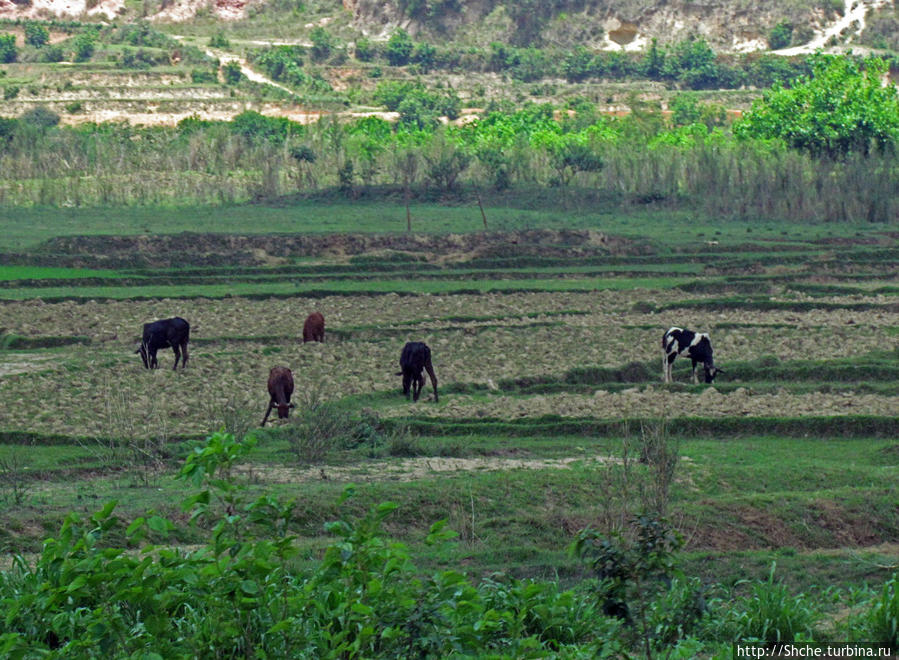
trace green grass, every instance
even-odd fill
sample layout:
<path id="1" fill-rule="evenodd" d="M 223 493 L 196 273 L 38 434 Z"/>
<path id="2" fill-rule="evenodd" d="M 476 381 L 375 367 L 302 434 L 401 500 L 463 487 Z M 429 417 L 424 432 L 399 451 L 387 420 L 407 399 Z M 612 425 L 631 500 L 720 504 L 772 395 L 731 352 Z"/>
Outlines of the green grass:
<path id="1" fill-rule="evenodd" d="M 94 269 L 48 267 L 40 266 L 26 266 L 0 265 L 0 281 L 15 280 L 55 280 L 60 279 L 73 280 L 83 278 L 115 278 L 120 276 L 118 272 L 113 271 Z"/>
<path id="2" fill-rule="evenodd" d="M 388 201 L 346 201 L 338 198 L 319 201 L 285 201 L 283 205 L 238 205 L 215 207 L 0 208 L 0 220 L 4 229 L 0 237 L 0 251 L 29 249 L 52 237 L 74 235 L 110 235 L 175 234 L 187 231 L 205 233 L 267 234 L 271 233 L 404 232 L 406 225 L 404 205 Z M 623 213 L 615 207 L 561 209 L 557 198 L 538 198 L 530 205 L 526 199 L 507 205 L 511 200 L 500 198 L 486 209 L 490 229 L 503 231 L 539 228 L 594 229 L 631 238 L 663 241 L 670 246 L 704 246 L 704 240 L 717 240 L 721 245 L 755 243 L 767 239 L 788 240 L 777 223 L 752 224 L 718 219 L 703 221 L 691 214 L 650 211 Z M 412 205 L 413 231 L 431 233 L 483 231 L 483 224 L 473 197 L 468 203 L 450 206 L 424 202 Z M 827 225 L 790 223 L 797 245 L 807 245 L 810 240 L 835 236 L 876 235 L 888 228 L 874 224 L 851 224 Z M 517 198 L 529 196 L 527 191 L 516 191 Z"/>
<path id="3" fill-rule="evenodd" d="M 314 282 L 274 282 L 195 285 L 108 287 L 91 286 L 74 288 L 66 287 L 13 288 L 0 290 L 0 298 L 14 300 L 39 298 L 52 301 L 67 300 L 110 299 L 190 298 L 198 297 L 219 298 L 230 296 L 261 297 L 294 296 L 319 297 L 334 295 L 377 295 L 390 293 L 409 294 L 439 294 L 504 292 L 571 291 L 653 289 L 669 289 L 677 286 L 682 279 L 675 277 L 628 278 L 587 277 L 580 279 L 537 279 L 527 278 L 508 280 L 393 280 L 389 279 L 371 280 L 339 280 L 320 285 Z"/>

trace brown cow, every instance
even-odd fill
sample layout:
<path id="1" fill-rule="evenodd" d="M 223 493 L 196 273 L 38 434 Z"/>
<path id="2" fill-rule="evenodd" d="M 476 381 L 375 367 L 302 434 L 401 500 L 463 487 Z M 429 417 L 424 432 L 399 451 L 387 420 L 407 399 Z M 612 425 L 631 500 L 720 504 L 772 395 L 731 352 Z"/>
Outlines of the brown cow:
<path id="1" fill-rule="evenodd" d="M 318 312 L 314 312 L 309 315 L 305 321 L 303 329 L 303 339 L 304 343 L 311 341 L 324 342 L 324 331 L 325 325 L 323 315 Z"/>
<path id="2" fill-rule="evenodd" d="M 295 404 L 289 402 L 294 389 L 294 384 L 291 370 L 285 367 L 276 367 L 271 369 L 268 381 L 268 389 L 270 396 L 270 401 L 261 425 L 264 426 L 273 407 L 277 406 L 279 418 L 284 419 L 288 417 L 290 408 L 295 407 Z"/>

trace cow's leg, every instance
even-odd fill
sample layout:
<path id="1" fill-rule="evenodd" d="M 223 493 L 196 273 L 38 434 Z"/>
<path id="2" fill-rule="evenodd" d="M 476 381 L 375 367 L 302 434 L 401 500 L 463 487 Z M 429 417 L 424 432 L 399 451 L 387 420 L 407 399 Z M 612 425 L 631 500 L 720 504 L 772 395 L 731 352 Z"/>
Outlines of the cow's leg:
<path id="1" fill-rule="evenodd" d="M 698 378 L 696 370 L 697 363 L 696 360 L 692 360 L 692 379 L 694 384 L 699 384 Z"/>
<path id="2" fill-rule="evenodd" d="M 186 368 L 189 356 L 188 349 L 188 341 L 185 341 L 182 345 L 182 369 Z"/>
<path id="3" fill-rule="evenodd" d="M 663 366 L 663 383 L 668 383 L 669 381 L 668 356 L 667 352 L 663 350 L 662 364 Z"/>
<path id="4" fill-rule="evenodd" d="M 434 393 L 434 397 L 435 403 L 438 402 L 437 379 L 432 365 L 429 359 L 425 365 L 427 371 L 433 388 Z M 422 387 L 424 384 L 424 379 L 422 376 Z"/>
<path id="5" fill-rule="evenodd" d="M 270 399 L 270 401 L 266 412 L 262 421 L 261 426 L 264 427 L 268 417 L 275 403 L 273 399 Z"/>
<path id="6" fill-rule="evenodd" d="M 403 393 L 406 397 L 408 399 L 410 395 L 410 386 L 412 383 L 412 375 L 407 372 L 403 372 Z"/>
<path id="7" fill-rule="evenodd" d="M 673 363 L 677 357 L 677 353 L 671 353 L 666 355 L 665 364 L 665 383 L 673 383 Z"/>
<path id="8" fill-rule="evenodd" d="M 413 400 L 417 401 L 420 397 L 421 392 L 424 385 L 424 377 L 422 373 L 419 373 L 415 378 L 413 384 L 414 395 Z"/>
<path id="9" fill-rule="evenodd" d="M 177 370 L 177 366 L 180 358 L 181 357 L 180 348 L 178 344 L 174 344 L 172 348 L 175 356 L 175 359 L 174 363 L 173 370 Z"/>
<path id="10" fill-rule="evenodd" d="M 156 350 L 152 350 L 150 354 L 150 368 L 153 369 L 159 368 L 158 367 L 157 353 Z"/>

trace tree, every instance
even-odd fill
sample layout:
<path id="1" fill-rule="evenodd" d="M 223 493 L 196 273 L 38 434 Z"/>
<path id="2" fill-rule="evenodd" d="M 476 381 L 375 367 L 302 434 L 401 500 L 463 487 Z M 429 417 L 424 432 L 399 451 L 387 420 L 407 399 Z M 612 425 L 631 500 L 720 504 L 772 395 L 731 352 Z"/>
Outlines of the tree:
<path id="1" fill-rule="evenodd" d="M 582 81 L 591 76 L 593 69 L 593 62 L 594 58 L 591 52 L 583 46 L 579 45 L 565 56 L 563 63 L 563 69 L 568 82 L 577 82 Z"/>
<path id="2" fill-rule="evenodd" d="M 776 85 L 752 106 L 751 110 L 734 127 L 735 134 L 742 138 L 782 139 L 789 146 L 820 157 L 841 158 L 853 153 L 867 155 L 873 145 L 880 152 L 893 147 L 899 135 L 899 99 L 894 85 L 882 86 L 881 81 L 886 72 L 886 65 L 881 59 L 868 59 L 863 66 L 848 57 L 816 56 L 813 62 L 813 75 L 798 79 L 789 89 Z"/>
<path id="3" fill-rule="evenodd" d="M 239 83 L 242 77 L 241 69 L 239 63 L 234 61 L 230 61 L 223 66 L 222 70 L 225 83 L 231 85 L 235 85 Z"/>
<path id="4" fill-rule="evenodd" d="M 95 40 L 93 35 L 89 33 L 81 33 L 74 40 L 74 49 L 73 60 L 77 62 L 83 62 L 88 60 L 93 56 L 95 49 Z"/>
<path id="5" fill-rule="evenodd" d="M 312 58 L 317 61 L 323 61 L 329 57 L 334 47 L 334 41 L 332 36 L 328 31 L 321 27 L 316 27 L 311 31 L 310 38 L 312 45 L 310 51 Z"/>
<path id="6" fill-rule="evenodd" d="M 776 50 L 788 47 L 791 43 L 793 34 L 793 25 L 787 22 L 780 22 L 771 31 L 768 38 L 769 45 L 772 50 Z"/>
<path id="7" fill-rule="evenodd" d="M 8 63 L 15 62 L 18 54 L 15 42 L 15 36 L 11 34 L 2 34 L 0 37 L 0 63 Z"/>
<path id="8" fill-rule="evenodd" d="M 392 34 L 385 47 L 385 55 L 389 63 L 393 66 L 402 66 L 408 63 L 414 48 L 413 41 L 407 32 L 403 29 L 399 29 Z"/>
<path id="9" fill-rule="evenodd" d="M 48 43 L 49 39 L 49 31 L 45 26 L 39 23 L 32 22 L 24 24 L 25 43 L 36 48 L 40 48 Z"/>
<path id="10" fill-rule="evenodd" d="M 425 73 L 433 69 L 436 63 L 437 55 L 437 49 L 432 45 L 425 42 L 421 42 L 415 46 L 411 58 L 412 61 L 419 65 L 420 70 Z"/>

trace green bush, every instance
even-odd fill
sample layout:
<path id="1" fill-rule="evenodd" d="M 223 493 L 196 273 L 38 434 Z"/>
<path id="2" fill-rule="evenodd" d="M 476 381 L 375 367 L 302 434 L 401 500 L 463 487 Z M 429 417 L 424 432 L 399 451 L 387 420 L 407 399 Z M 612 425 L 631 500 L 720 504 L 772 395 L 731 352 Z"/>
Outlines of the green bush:
<path id="1" fill-rule="evenodd" d="M 22 124 L 42 130 L 46 130 L 54 127 L 58 125 L 60 121 L 60 116 L 45 106 L 37 106 L 24 112 L 19 119 Z"/>
<path id="2" fill-rule="evenodd" d="M 15 35 L 9 34 L 0 34 L 0 63 L 11 63 L 16 61 L 18 54 L 17 48 L 15 44 Z"/>
<path id="3" fill-rule="evenodd" d="M 364 37 L 360 37 L 355 43 L 354 52 L 354 56 L 358 61 L 368 62 L 373 60 L 377 54 L 377 49 L 371 41 Z"/>
<path id="4" fill-rule="evenodd" d="M 402 29 L 397 29 L 391 36 L 387 42 L 384 51 L 385 56 L 388 62 L 393 66 L 402 66 L 408 63 L 412 54 L 414 47 L 413 41 L 407 32 Z"/>
<path id="5" fill-rule="evenodd" d="M 61 45 L 55 44 L 43 49 L 42 56 L 43 61 L 51 63 L 62 62 L 65 58 L 65 50 Z"/>
<path id="6" fill-rule="evenodd" d="M 43 24 L 34 22 L 27 22 L 24 27 L 25 43 L 31 47 L 40 48 L 48 43 L 49 39 L 49 30 Z"/>
<path id="7" fill-rule="evenodd" d="M 308 82 L 308 76 L 302 71 L 304 48 L 297 46 L 276 46 L 251 54 L 252 61 L 263 69 L 272 79 L 293 86 L 300 86 Z"/>
<path id="8" fill-rule="evenodd" d="M 230 47 L 230 42 L 223 32 L 219 31 L 209 38 L 208 45 L 211 48 L 218 48 L 225 49 Z"/>
<path id="9" fill-rule="evenodd" d="M 175 527 L 168 519 L 151 512 L 127 524 L 114 514 L 116 504 L 112 501 L 87 519 L 71 513 L 33 562 L 17 556 L 11 569 L 0 573 L 0 655 L 7 657 L 95 657 L 100 649 L 104 657 L 209 657 L 212 649 L 225 649 L 242 657 L 370 658 L 446 657 L 448 649 L 460 657 L 612 657 L 625 651 L 616 639 L 620 625 L 599 615 L 589 594 L 560 590 L 554 583 L 515 580 L 500 575 L 478 582 L 453 569 L 427 575 L 413 564 L 406 547 L 386 537 L 381 529 L 397 505 L 383 502 L 362 516 L 345 516 L 324 526 L 332 540 L 318 562 L 301 572 L 294 568 L 297 551 L 288 527 L 295 516 L 295 500 L 283 502 L 264 494 L 251 496 L 246 483 L 233 474 L 257 444 L 252 435 L 239 442 L 230 434 L 216 433 L 190 452 L 178 476 L 189 492 L 181 506 L 204 541 L 198 549 L 178 549 L 167 546 Z M 440 521 L 431 526 L 425 542 L 435 546 L 449 544 L 455 535 Z M 342 512 L 355 491 L 349 486 L 336 504 Z M 122 541 L 153 552 L 126 551 Z"/>
<path id="10" fill-rule="evenodd" d="M 334 40 L 331 34 L 325 29 L 319 26 L 314 28 L 310 34 L 310 38 L 312 45 L 310 49 L 310 53 L 313 59 L 317 61 L 322 61 L 328 58 L 331 54 L 334 48 Z"/>
<path id="11" fill-rule="evenodd" d="M 3 96 L 4 100 L 11 100 L 15 98 L 19 95 L 20 91 L 20 87 L 17 85 L 8 85 L 3 88 Z"/>
<path id="12" fill-rule="evenodd" d="M 792 43 L 793 27 L 791 23 L 785 22 L 780 22 L 771 31 L 768 38 L 769 47 L 773 50 L 776 50 L 788 47 Z"/>
<path id="13" fill-rule="evenodd" d="M 83 62 L 89 60 L 93 55 L 95 51 L 95 39 L 92 33 L 82 33 L 75 37 L 73 41 L 73 61 L 78 62 Z"/>
<path id="14" fill-rule="evenodd" d="M 282 143 L 293 135 L 302 135 L 305 129 L 302 125 L 283 117 L 268 117 L 257 112 L 248 110 L 236 116 L 229 124 L 231 132 L 252 140 L 264 140 L 275 143 Z"/>
<path id="15" fill-rule="evenodd" d="M 196 84 L 213 83 L 217 83 L 218 79 L 217 70 L 201 69 L 193 69 L 191 72 L 191 81 Z"/>
<path id="16" fill-rule="evenodd" d="M 240 64 L 234 61 L 229 61 L 222 68 L 222 72 L 225 83 L 229 85 L 237 85 L 241 80 L 243 76 L 241 69 Z"/>

